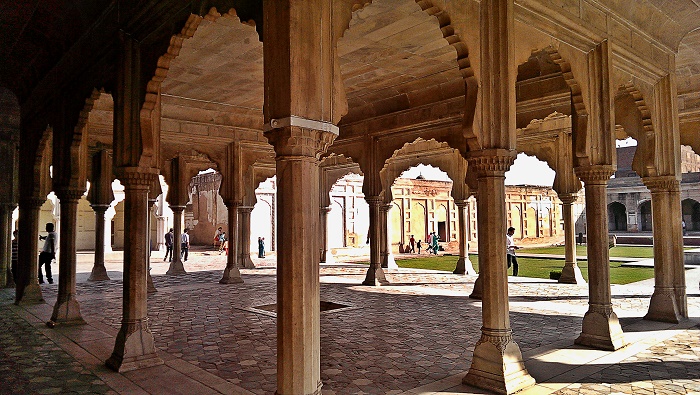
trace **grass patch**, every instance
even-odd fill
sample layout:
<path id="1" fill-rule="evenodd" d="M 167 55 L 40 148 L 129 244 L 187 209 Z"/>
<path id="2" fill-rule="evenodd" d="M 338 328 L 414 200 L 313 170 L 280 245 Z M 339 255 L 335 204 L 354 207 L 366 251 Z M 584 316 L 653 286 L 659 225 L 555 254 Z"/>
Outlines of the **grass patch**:
<path id="1" fill-rule="evenodd" d="M 610 257 L 653 258 L 653 247 L 649 246 L 617 246 L 610 249 Z M 517 251 L 524 253 L 551 254 L 560 255 L 565 255 L 565 246 L 552 246 L 550 247 L 545 247 L 523 248 Z M 579 256 L 583 256 L 587 255 L 587 247 L 578 245 L 576 247 L 576 254 Z"/>
<path id="2" fill-rule="evenodd" d="M 519 266 L 519 276 L 537 278 L 549 279 L 550 271 L 561 271 L 564 265 L 564 260 L 548 259 L 524 258 L 518 258 Z M 397 259 L 396 261 L 399 267 L 404 268 L 410 268 L 436 270 L 448 272 L 452 272 L 455 268 L 458 256 L 435 256 L 431 257 L 408 259 Z M 653 268 L 628 267 L 621 266 L 621 263 L 613 262 L 610 266 L 611 283 L 616 284 L 626 284 L 653 278 L 654 274 Z M 588 281 L 588 265 L 587 261 L 579 261 L 578 264 L 581 269 L 583 277 Z M 478 273 L 478 255 L 469 254 L 469 258 L 474 268 Z M 508 272 L 512 275 L 512 267 Z"/>

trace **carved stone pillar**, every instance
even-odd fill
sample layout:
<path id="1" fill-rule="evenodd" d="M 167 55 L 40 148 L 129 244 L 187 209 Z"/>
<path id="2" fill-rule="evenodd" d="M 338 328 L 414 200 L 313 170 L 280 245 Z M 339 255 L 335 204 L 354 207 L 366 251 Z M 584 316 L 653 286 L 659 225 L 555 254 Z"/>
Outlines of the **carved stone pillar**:
<path id="1" fill-rule="evenodd" d="M 171 275 L 186 274 L 181 255 L 181 236 L 183 231 L 182 228 L 182 214 L 186 206 L 169 206 L 173 212 L 174 219 L 173 230 L 174 228 L 173 244 L 173 258 L 166 274 Z"/>
<path id="2" fill-rule="evenodd" d="M 332 257 L 328 247 L 327 220 L 331 207 L 322 207 L 319 211 L 319 224 L 321 240 L 320 257 L 320 263 L 332 263 Z M 329 262 L 329 257 L 330 259 L 331 262 Z"/>
<path id="3" fill-rule="evenodd" d="M 105 253 L 105 213 L 109 206 L 110 205 L 93 204 L 91 206 L 95 212 L 96 223 L 95 230 L 95 253 L 94 255 L 95 259 L 93 268 L 87 281 L 97 281 L 110 280 L 106 270 L 104 261 Z"/>
<path id="4" fill-rule="evenodd" d="M 382 248 L 381 255 L 381 267 L 384 268 L 397 269 L 398 267 L 395 261 L 395 258 L 391 249 L 390 228 L 388 221 L 390 219 L 388 214 L 393 204 L 389 203 L 390 204 L 384 204 L 380 206 L 381 226 L 381 244 Z"/>
<path id="5" fill-rule="evenodd" d="M 643 179 L 644 183 L 651 192 L 653 234 L 654 244 L 654 263 L 655 285 L 648 312 L 644 318 L 648 320 L 677 323 L 684 317 L 682 306 L 686 305 L 685 288 L 683 283 L 681 299 L 677 299 L 675 280 L 675 273 L 684 271 L 684 262 L 682 254 L 682 240 L 679 236 L 676 228 L 679 227 L 677 218 L 681 218 L 680 204 L 674 204 L 680 201 L 680 185 L 678 179 L 673 176 L 649 177 Z M 679 249 L 681 253 L 680 258 L 678 253 Z"/>
<path id="6" fill-rule="evenodd" d="M 59 241 L 60 246 L 58 259 L 59 267 L 58 290 L 57 300 L 54 306 L 51 322 L 66 325 L 85 324 L 80 312 L 80 307 L 76 297 L 76 265 L 77 209 L 78 203 L 84 192 L 83 190 L 66 189 L 55 191 L 60 201 L 61 223 Z"/>
<path id="7" fill-rule="evenodd" d="M 157 196 L 152 196 L 149 192 L 148 203 L 147 230 L 148 259 L 147 268 L 147 293 L 154 293 L 158 291 L 155 286 L 150 272 L 151 270 L 152 241 L 152 217 L 153 207 L 155 203 Z"/>
<path id="8" fill-rule="evenodd" d="M 116 339 L 114 351 L 106 363 L 111 369 L 121 372 L 162 364 L 164 362 L 157 355 L 153 337 L 148 324 L 147 309 L 147 286 L 148 256 L 147 235 L 148 193 L 155 173 L 145 173 L 128 169 L 120 174 L 120 180 L 125 187 L 124 214 L 125 229 L 123 310 L 121 327 Z"/>
<path id="9" fill-rule="evenodd" d="M 467 214 L 468 200 L 455 200 L 455 204 L 458 212 L 458 226 L 459 248 L 459 258 L 457 262 L 455 270 L 452 272 L 455 274 L 460 274 L 477 275 L 468 256 L 468 218 Z"/>
<path id="10" fill-rule="evenodd" d="M 328 124 L 313 121 L 307 126 L 317 126 L 318 130 L 293 125 L 278 127 L 266 132 L 268 138 L 275 148 L 278 180 L 278 203 L 282 210 L 278 218 L 277 311 L 277 366 L 278 394 L 320 394 L 322 385 L 320 379 L 320 289 L 318 255 L 319 249 L 319 190 L 319 167 L 317 155 L 325 150 L 335 137 L 337 129 Z M 324 126 L 329 128 L 336 131 L 324 131 Z M 249 244 L 249 238 L 244 238 L 245 243 Z M 295 122 L 290 118 L 289 123 Z"/>
<path id="11" fill-rule="evenodd" d="M 250 221 L 251 213 L 254 207 L 248 206 L 238 206 L 239 216 L 239 231 L 240 239 L 238 251 L 240 252 L 239 263 L 244 268 L 249 269 L 256 268 L 250 256 L 250 235 L 251 237 Z"/>
<path id="12" fill-rule="evenodd" d="M 616 350 L 624 345 L 623 333 L 617 316 L 613 311 L 611 300 L 607 210 L 606 193 L 606 184 L 614 172 L 612 166 L 606 165 L 597 165 L 584 168 L 577 168 L 576 173 L 585 184 L 585 194 L 587 229 L 587 245 L 589 284 L 589 308 L 583 319 L 582 332 L 575 342 L 577 344 L 605 350 Z"/>
<path id="13" fill-rule="evenodd" d="M 525 368 L 519 346 L 513 341 L 509 315 L 506 257 L 505 250 L 506 240 L 505 173 L 514 161 L 515 152 L 511 150 L 497 149 L 489 149 L 469 158 L 469 169 L 476 172 L 477 176 L 479 198 L 477 211 L 479 227 L 479 257 L 480 277 L 483 283 L 482 298 L 482 335 L 475 347 L 471 367 L 462 381 L 466 384 L 488 389 L 501 393 L 511 393 L 536 383 Z"/>
<path id="14" fill-rule="evenodd" d="M 11 268 L 11 247 L 12 217 L 12 213 L 14 210 L 14 205 L 10 204 L 0 204 L 0 287 L 13 287 L 15 286 L 12 275 Z"/>
<path id="15" fill-rule="evenodd" d="M 474 287 L 472 292 L 469 296 L 470 299 L 482 300 L 483 288 L 482 272 L 480 269 L 477 279 L 475 280 Z M 476 191 L 473 195 L 475 199 L 478 208 L 478 191 Z"/>
<path id="16" fill-rule="evenodd" d="M 370 261 L 368 271 L 365 279 L 362 284 L 371 286 L 384 285 L 389 283 L 386 278 L 381 265 L 381 213 L 382 199 L 378 196 L 366 196 L 365 199 L 369 206 L 369 217 Z"/>
<path id="17" fill-rule="evenodd" d="M 44 303 L 42 292 L 38 282 L 38 241 L 39 219 L 40 209 L 46 198 L 36 197 L 24 198 L 20 198 L 19 204 L 18 235 L 18 281 L 16 285 L 16 296 L 15 303 L 19 305 Z"/>
<path id="18" fill-rule="evenodd" d="M 559 282 L 573 284 L 586 284 L 581 272 L 577 264 L 576 259 L 575 221 L 572 204 L 577 200 L 577 195 L 573 193 L 561 193 L 558 198 L 562 201 L 562 210 L 564 222 L 565 244 L 565 262 Z"/>
<path id="19" fill-rule="evenodd" d="M 238 241 L 238 212 L 239 202 L 225 202 L 228 210 L 228 233 L 229 243 L 227 257 L 227 264 L 223 274 L 222 279 L 218 282 L 221 284 L 225 284 L 244 283 L 238 268 L 237 258 L 238 258 L 237 250 L 239 242 Z"/>

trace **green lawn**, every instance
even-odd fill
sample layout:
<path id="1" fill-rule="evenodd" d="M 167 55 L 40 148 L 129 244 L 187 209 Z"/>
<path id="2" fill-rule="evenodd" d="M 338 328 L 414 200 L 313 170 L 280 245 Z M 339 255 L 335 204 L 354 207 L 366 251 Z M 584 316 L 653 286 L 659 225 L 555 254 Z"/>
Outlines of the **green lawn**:
<path id="1" fill-rule="evenodd" d="M 564 260 L 548 259 L 541 259 L 523 258 L 518 258 L 519 266 L 519 275 L 524 277 L 543 278 L 548 279 L 550 271 L 561 271 L 564 264 Z M 410 259 L 397 259 L 396 261 L 399 267 L 406 268 L 413 268 L 437 270 L 451 272 L 454 270 L 458 257 L 456 256 L 438 256 L 436 257 L 430 257 Z M 653 268 L 621 267 L 621 263 L 611 263 L 610 268 L 611 282 L 614 284 L 626 284 L 651 278 L 654 276 Z M 588 281 L 588 270 L 587 261 L 579 261 L 578 264 L 581 269 L 584 278 Z M 470 255 L 469 257 L 475 269 L 478 273 L 478 255 Z M 508 274 L 512 274 L 512 269 L 510 269 Z"/>
<path id="2" fill-rule="evenodd" d="M 617 246 L 610 249 L 610 256 L 613 257 L 653 258 L 653 247 L 649 246 Z M 553 254 L 560 255 L 564 255 L 565 251 L 565 246 L 551 246 L 549 247 L 545 247 L 523 248 L 517 251 L 524 253 Z M 576 254 L 579 256 L 583 256 L 587 255 L 587 251 L 586 246 L 576 245 Z"/>

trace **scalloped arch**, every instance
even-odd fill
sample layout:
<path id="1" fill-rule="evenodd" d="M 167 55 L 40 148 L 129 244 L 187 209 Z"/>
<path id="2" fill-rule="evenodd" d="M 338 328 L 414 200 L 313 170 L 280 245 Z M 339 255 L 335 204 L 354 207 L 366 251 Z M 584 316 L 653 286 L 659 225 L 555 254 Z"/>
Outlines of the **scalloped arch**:
<path id="1" fill-rule="evenodd" d="M 631 82 L 628 82 L 619 86 L 618 92 L 624 95 L 629 95 L 633 100 L 640 119 L 641 127 L 639 132 L 643 135 L 631 136 L 629 130 L 625 133 L 636 139 L 639 147 L 636 151 L 633 159 L 632 168 L 641 176 L 652 176 L 656 174 L 655 167 L 656 146 L 655 133 L 651 116 L 651 110 L 648 106 L 641 91 Z"/>

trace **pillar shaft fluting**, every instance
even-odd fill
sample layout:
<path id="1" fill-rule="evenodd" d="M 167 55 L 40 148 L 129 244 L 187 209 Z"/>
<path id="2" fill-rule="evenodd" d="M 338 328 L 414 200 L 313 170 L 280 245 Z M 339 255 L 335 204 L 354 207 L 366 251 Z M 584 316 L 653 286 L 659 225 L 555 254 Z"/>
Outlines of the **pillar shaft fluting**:
<path id="1" fill-rule="evenodd" d="M 242 283 L 243 281 L 238 266 L 238 261 L 237 247 L 239 243 L 237 238 L 238 234 L 238 208 L 239 204 L 236 202 L 229 202 L 226 204 L 228 211 L 228 242 L 227 263 L 222 278 L 219 283 L 223 284 Z"/>
<path id="2" fill-rule="evenodd" d="M 157 174 L 147 173 L 125 172 L 119 178 L 125 188 L 124 213 L 125 244 L 124 251 L 124 280 L 122 318 L 121 327 L 116 339 L 114 351 L 106 363 L 108 367 L 121 372 L 164 363 L 157 355 L 153 337 L 148 324 L 147 309 L 147 271 L 148 257 L 147 234 L 148 194 L 152 179 Z"/>
<path id="3" fill-rule="evenodd" d="M 152 244 L 152 210 L 156 200 L 156 196 L 151 196 L 149 193 L 148 204 L 147 227 L 147 260 L 148 258 L 147 267 L 147 293 L 153 293 L 158 292 L 153 282 L 151 274 L 151 266 Z"/>
<path id="4" fill-rule="evenodd" d="M 589 308 L 584 317 L 581 334 L 576 340 L 576 344 L 607 350 L 616 350 L 624 345 L 623 333 L 617 317 L 612 308 L 611 297 L 607 208 L 606 195 L 606 185 L 613 172 L 612 166 L 600 165 L 586 168 L 579 168 L 575 171 L 585 183 L 585 194 L 587 229 L 587 249 L 589 284 Z"/>
<path id="5" fill-rule="evenodd" d="M 19 203 L 18 238 L 18 280 L 16 286 L 16 304 L 31 304 L 44 303 L 42 292 L 38 282 L 38 248 L 39 216 L 41 207 L 45 201 L 45 198 L 35 197 L 30 198 L 21 199 Z"/>
<path id="6" fill-rule="evenodd" d="M 319 211 L 319 222 L 321 242 L 320 255 L 320 263 L 326 263 L 328 258 L 329 253 L 328 240 L 328 227 L 327 229 L 328 214 L 330 211 L 330 207 L 322 207 Z"/>

